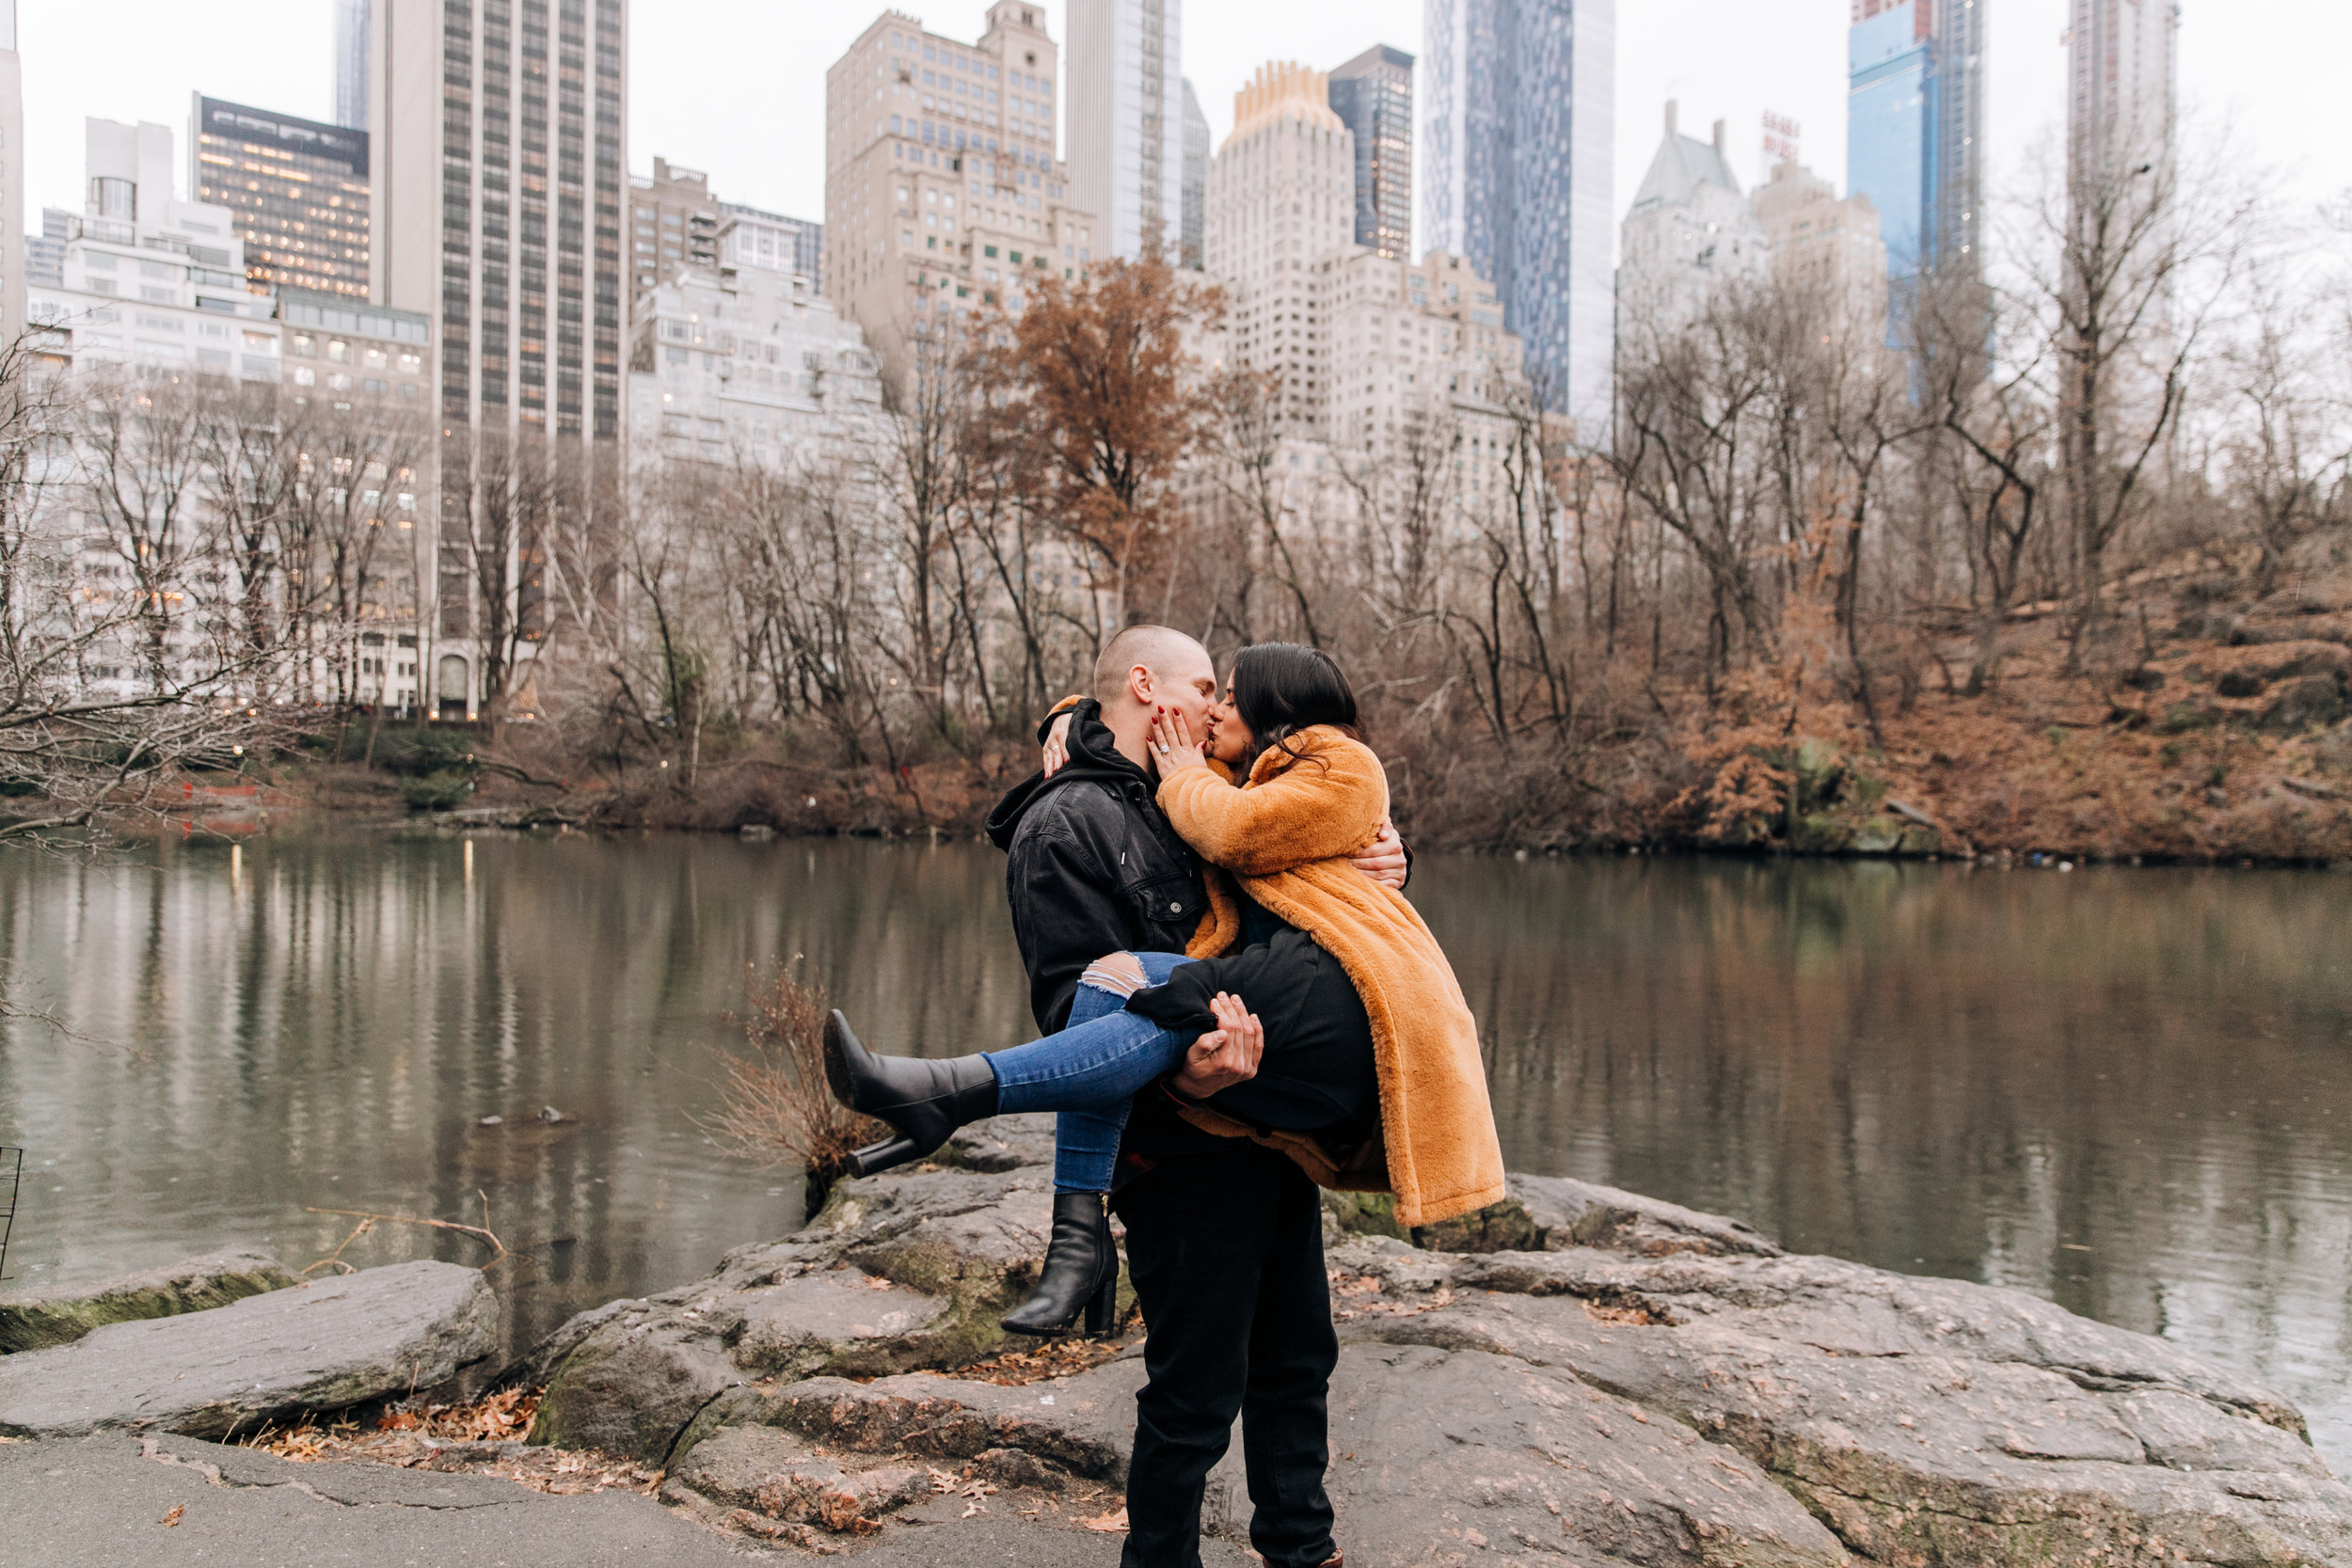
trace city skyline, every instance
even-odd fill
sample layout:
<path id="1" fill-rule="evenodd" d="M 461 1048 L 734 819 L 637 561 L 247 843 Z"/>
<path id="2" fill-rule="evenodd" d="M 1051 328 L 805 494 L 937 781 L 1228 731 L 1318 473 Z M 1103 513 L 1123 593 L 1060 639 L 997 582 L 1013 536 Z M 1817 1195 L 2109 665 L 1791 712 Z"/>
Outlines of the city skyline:
<path id="1" fill-rule="evenodd" d="M 183 125 L 192 89 L 323 122 L 336 119 L 333 0 L 258 0 L 246 13 L 254 25 L 227 38 L 198 9 L 152 0 L 125 0 L 99 14 L 81 8 L 28 8 L 21 19 L 25 73 L 24 210 L 80 206 L 81 123 L 85 116 Z M 637 26 L 629 39 L 629 169 L 644 173 L 656 152 L 709 172 L 713 188 L 768 210 L 811 220 L 821 215 L 821 161 L 772 150 L 790 136 L 822 137 L 822 70 L 871 18 L 797 3 L 764 10 L 730 0 L 693 0 L 664 11 L 662 27 Z M 1660 105 L 1677 97 L 1690 122 L 1728 121 L 1731 166 L 1751 188 L 1765 177 L 1759 115 L 1770 108 L 1801 122 L 1803 161 L 1839 179 L 1845 166 L 1847 0 L 1795 0 L 1766 17 L 1724 0 L 1654 0 L 1619 16 L 1615 195 L 1621 220 L 1653 151 Z M 2291 198 L 2308 205 L 2342 192 L 2348 180 L 2342 160 L 2329 160 L 2328 62 L 2352 49 L 2352 14 L 2297 0 L 2188 1 L 2181 24 L 2181 91 L 2185 111 L 2235 122 L 2256 160 L 2281 166 Z M 1217 142 L 1231 130 L 1231 96 L 1264 60 L 1290 57 L 1326 71 L 1378 42 L 1421 55 L 1421 0 L 1372 0 L 1344 8 L 1250 8 L 1232 0 L 1187 0 L 1182 70 L 1193 82 Z M 1988 193 L 2013 186 L 2027 150 L 2064 125 L 2068 0 L 1998 0 L 1987 46 Z M 917 10 L 930 29 L 971 37 L 983 30 L 983 0 L 955 0 Z M 806 58 L 806 91 L 776 93 L 777 60 Z M 715 59 L 704 46 L 718 24 L 733 28 L 743 45 Z M 2312 45 L 2284 57 L 2263 43 L 2287 29 Z M 1067 6 L 1047 5 L 1056 40 L 1066 37 Z M 114 44 L 120 35 L 150 40 L 136 52 Z"/>

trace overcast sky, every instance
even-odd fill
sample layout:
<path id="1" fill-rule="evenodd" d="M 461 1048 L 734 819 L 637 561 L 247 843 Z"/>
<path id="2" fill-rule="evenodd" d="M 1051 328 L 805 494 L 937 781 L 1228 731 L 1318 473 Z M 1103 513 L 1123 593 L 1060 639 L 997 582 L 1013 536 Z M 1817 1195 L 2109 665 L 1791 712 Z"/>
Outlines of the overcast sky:
<path id="1" fill-rule="evenodd" d="M 25 97 L 29 225 L 42 205 L 81 208 L 84 117 L 162 120 L 184 137 L 192 89 L 292 115 L 331 118 L 329 0 L 19 0 Z M 871 7 L 810 0 L 665 0 L 635 7 L 631 24 L 629 167 L 645 173 L 655 153 L 708 172 L 723 198 L 808 217 L 822 217 L 824 69 L 874 16 Z M 1768 107 L 1802 123 L 1803 160 L 1844 185 L 1844 39 L 1851 0 L 1618 0 L 1616 208 L 1623 213 L 1658 145 L 1664 99 L 1679 99 L 1682 127 L 1698 135 L 1722 118 L 1737 168 L 1750 182 L 1760 176 L 1760 116 Z M 2352 56 L 2352 9 L 2333 0 L 2184 0 L 2183 92 L 2194 113 L 2233 121 L 2245 145 L 2285 178 L 2289 193 L 2306 205 L 2352 186 L 2344 69 Z M 1420 54 L 1420 0 L 1184 0 L 1184 63 L 1218 140 L 1232 124 L 1233 93 L 1260 61 L 1293 57 L 1325 70 L 1380 41 Z M 1996 181 L 2059 121 L 2066 0 L 1977 0 L 1990 10 L 1989 132 Z M 936 32 L 977 38 L 987 0 L 902 5 Z"/>

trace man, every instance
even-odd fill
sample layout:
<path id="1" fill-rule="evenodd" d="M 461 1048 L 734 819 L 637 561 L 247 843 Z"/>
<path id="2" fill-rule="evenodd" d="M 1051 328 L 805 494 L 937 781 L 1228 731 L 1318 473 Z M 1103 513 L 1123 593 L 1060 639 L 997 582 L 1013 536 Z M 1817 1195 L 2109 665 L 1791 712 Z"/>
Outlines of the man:
<path id="1" fill-rule="evenodd" d="M 1255 1549 L 1274 1568 L 1314 1568 L 1339 1562 L 1323 1480 L 1327 1462 L 1327 1386 L 1337 1356 L 1322 1257 L 1320 1196 L 1293 1161 L 1247 1140 L 1216 1138 L 1183 1120 L 1156 1088 L 1137 1096 L 1123 1140 L 1112 1208 L 1126 1224 L 1129 1271 L 1147 1323 L 1147 1386 L 1139 1392 L 1122 1568 L 1198 1568 L 1199 1513 L 1206 1476 L 1226 1449 L 1235 1414 L 1242 1417 Z M 989 833 L 1009 853 L 1008 893 L 1041 1031 L 1061 1029 L 1087 965 L 1111 952 L 1184 952 L 1209 904 L 1198 861 L 1157 810 L 1149 728 L 1155 709 L 1174 710 L 1200 735 L 1217 690 L 1214 666 L 1199 641 L 1164 626 L 1136 626 L 1115 636 L 1096 663 L 1091 699 L 1078 705 L 1066 733 L 1067 763 L 1019 786 L 991 814 Z M 1186 1070 L 1246 1077 L 1259 1047 L 1253 1020 L 1216 1050 L 1197 1045 Z M 1389 828 L 1356 863 L 1368 874 L 1401 888 L 1407 860 Z"/>

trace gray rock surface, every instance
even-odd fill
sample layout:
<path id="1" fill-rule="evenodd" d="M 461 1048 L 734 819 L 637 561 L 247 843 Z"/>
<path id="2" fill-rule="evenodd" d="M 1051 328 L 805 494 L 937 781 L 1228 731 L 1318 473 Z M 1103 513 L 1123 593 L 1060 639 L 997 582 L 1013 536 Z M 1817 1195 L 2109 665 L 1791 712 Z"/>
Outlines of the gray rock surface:
<path id="1" fill-rule="evenodd" d="M 1446 1561 L 1483 1549 L 1597 1556 L 1601 1560 L 1830 1565 L 1846 1560 L 1835 1538 L 1756 1465 L 1680 1424 L 1578 1381 L 1572 1372 L 1484 1353 L 1355 1344 L 1343 1352 L 1330 1396 L 1334 1463 L 1328 1482 L 1353 1561 Z M 863 1385 L 832 1378 L 723 1395 L 675 1480 L 714 1502 L 738 1505 L 763 1485 L 790 1489 L 784 1477 L 818 1444 L 827 1453 L 906 1457 L 1055 1486 L 1062 1476 L 1123 1484 L 1141 1362 L 1131 1356 L 1066 1379 L 1012 1387 L 917 1373 Z M 1213 1530 L 1242 1536 L 1249 1512 L 1235 1445 L 1211 1481 L 1207 1522 Z M 745 1423 L 778 1429 L 778 1437 L 756 1443 L 739 1435 Z"/>
<path id="2" fill-rule="evenodd" d="M 1357 1294 L 1342 1306 L 1343 1338 L 1502 1355 L 1531 1366 L 1559 1368 L 1753 1460 L 1867 1560 L 1895 1564 L 2151 1562 L 2163 1560 L 2242 1565 L 2352 1562 L 2352 1496 L 2305 1443 L 2300 1417 L 2277 1394 L 2163 1341 L 2094 1323 L 2019 1291 L 1899 1275 L 1823 1258 L 1634 1258 L 1583 1249 L 1462 1259 L 1443 1282 Z"/>
<path id="3" fill-rule="evenodd" d="M 675 1482 L 715 1503 L 754 1513 L 771 1521 L 815 1526 L 830 1533 L 843 1533 L 878 1523 L 880 1517 L 933 1494 L 929 1469 L 906 1464 L 846 1470 L 836 1462 L 810 1454 L 806 1445 L 771 1427 L 746 1427 L 724 1430 L 695 1448 L 674 1479 Z"/>
<path id="4" fill-rule="evenodd" d="M 497 1302 L 477 1270 L 428 1260 L 386 1266 L 253 1296 L 207 1311 L 99 1327 L 72 1344 L 0 1358 L 0 1435 L 72 1435 L 108 1429 L 151 1430 L 211 1437 L 436 1384 L 492 1350 Z"/>
<path id="5" fill-rule="evenodd" d="M 0 1354 L 46 1349 L 71 1343 L 103 1324 L 165 1317 L 208 1309 L 297 1283 L 296 1277 L 272 1257 L 250 1250 L 210 1254 L 85 1287 L 0 1293 Z"/>
<path id="6" fill-rule="evenodd" d="M 1332 1491 L 1351 1564 L 1507 1560 L 1605 1563 L 1886 1564 L 1891 1568 L 2200 1563 L 2247 1568 L 2352 1563 L 2352 1496 L 2310 1448 L 2293 1405 L 2258 1384 L 2161 1340 L 2092 1323 L 2026 1293 L 1786 1254 L 1749 1226 L 1600 1185 L 1514 1176 L 1505 1204 L 1407 1241 L 1376 1201 L 1334 1198 L 1327 1235 L 1343 1354 L 1334 1382 Z M 1077 1375 L 1012 1387 L 939 1373 L 998 1349 L 993 1318 L 1031 1278 L 1043 1240 L 1046 1142 L 1039 1131 L 977 1129 L 944 1153 L 938 1168 L 843 1184 L 807 1228 L 782 1243 L 739 1250 L 699 1286 L 585 1314 L 549 1343 L 550 1398 L 576 1433 L 631 1406 L 660 1415 L 604 1446 L 672 1465 L 672 1498 L 747 1532 L 808 1528 L 757 1510 L 752 1472 L 785 1489 L 858 1474 L 932 1466 L 1043 1497 L 1122 1483 L 1142 1367 L 1134 1354 Z M 1249 1514 L 1236 1448 L 1211 1480 L 1203 1521 L 1238 1539 Z"/>
<path id="7" fill-rule="evenodd" d="M 548 1385 L 532 1440 L 596 1449 L 660 1465 L 704 1405 L 733 1386 L 767 1378 L 886 1377 L 921 1368 L 961 1366 L 1006 1346 L 997 1320 L 1027 1294 L 1040 1268 L 1051 1213 L 1051 1117 L 1006 1117 L 960 1132 L 939 1164 L 839 1183 L 804 1229 L 782 1242 L 737 1249 L 702 1283 L 646 1298 L 613 1303 L 575 1317 L 527 1358 L 521 1374 Z"/>

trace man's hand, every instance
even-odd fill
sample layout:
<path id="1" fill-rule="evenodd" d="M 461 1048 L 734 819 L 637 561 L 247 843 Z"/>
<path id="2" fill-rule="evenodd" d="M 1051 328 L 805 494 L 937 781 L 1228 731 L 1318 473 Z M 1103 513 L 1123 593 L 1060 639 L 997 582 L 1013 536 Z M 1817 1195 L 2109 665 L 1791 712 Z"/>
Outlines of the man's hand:
<path id="1" fill-rule="evenodd" d="M 1069 761 L 1067 739 L 1073 716 L 1073 712 L 1065 711 L 1054 721 L 1043 745 L 1041 766 L 1044 776 L 1050 778 Z"/>
<path id="2" fill-rule="evenodd" d="M 1409 865 L 1402 841 L 1391 822 L 1384 820 L 1373 843 L 1351 859 L 1355 867 L 1372 879 L 1393 890 L 1400 890 L 1406 885 Z"/>
<path id="3" fill-rule="evenodd" d="M 1210 1003 L 1220 1027 L 1202 1035 L 1187 1049 L 1184 1067 L 1170 1079 L 1175 1090 L 1189 1100 L 1201 1101 L 1222 1089 L 1254 1078 L 1264 1047 L 1261 1021 L 1248 1011 L 1242 1000 L 1220 991 Z"/>

